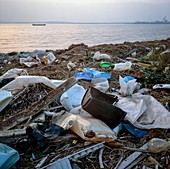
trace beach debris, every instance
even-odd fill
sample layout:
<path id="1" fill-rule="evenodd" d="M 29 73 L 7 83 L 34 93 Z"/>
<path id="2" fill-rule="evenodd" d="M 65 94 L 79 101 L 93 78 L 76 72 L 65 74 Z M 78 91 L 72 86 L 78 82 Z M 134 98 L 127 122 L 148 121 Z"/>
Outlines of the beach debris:
<path id="1" fill-rule="evenodd" d="M 11 92 L 8 92 L 10 91 L 0 89 L 0 112 L 10 103 L 13 97 Z"/>
<path id="2" fill-rule="evenodd" d="M 2 87 L 8 83 L 13 80 L 17 77 L 23 75 L 28 75 L 27 71 L 25 69 L 21 69 L 15 68 L 13 69 L 11 69 L 9 70 L 1 76 L 0 77 L 0 87 Z"/>
<path id="3" fill-rule="evenodd" d="M 126 62 L 124 63 L 116 63 L 113 69 L 114 70 L 119 71 L 123 71 L 131 69 L 132 63 L 130 62 Z"/>
<path id="4" fill-rule="evenodd" d="M 40 51 L 3 54 L 0 52 L 0 84 L 1 90 L 6 90 L 12 93 L 12 99 L 6 107 L 0 112 L 1 126 L 5 120 L 9 122 L 10 127 L 0 131 L 0 142 L 9 145 L 20 153 L 22 157 L 12 168 L 35 168 L 38 164 L 37 168 L 44 168 L 58 159 L 62 159 L 78 151 L 82 150 L 84 146 L 90 145 L 98 141 L 106 141 L 109 147 L 88 154 L 81 159 L 75 159 L 69 158 L 69 165 L 73 168 L 118 168 L 125 159 L 130 155 L 130 151 L 143 153 L 125 168 L 168 168 L 170 164 L 169 147 L 163 150 L 159 146 L 163 146 L 165 142 L 169 142 L 169 113 L 170 107 L 168 87 L 170 80 L 169 39 L 166 40 L 145 42 L 139 42 L 119 44 L 105 44 L 96 46 L 74 45 L 67 49 L 53 51 L 49 50 L 45 52 Z M 77 88 L 77 92 L 72 92 L 65 97 L 64 101 L 69 104 L 67 105 L 68 109 L 60 103 L 61 96 L 51 102 L 44 103 L 40 108 L 47 104 L 41 111 L 34 115 L 30 113 L 33 107 L 51 92 L 51 96 L 58 86 L 65 82 L 67 78 L 72 76 L 76 71 L 80 74 L 78 84 L 86 91 L 79 96 L 81 88 Z M 38 67 L 25 67 L 24 71 L 12 72 L 11 76 L 1 77 L 8 71 L 15 67 L 22 70 L 23 66 L 18 62 L 19 58 L 26 58 L 30 56 L 34 59 L 38 56 L 37 61 L 42 62 L 42 58 L 45 59 L 50 52 L 54 54 L 58 58 L 49 64 L 48 59 L 42 64 L 38 64 Z M 121 108 L 126 116 L 116 124 L 114 120 L 110 119 L 110 126 L 102 119 L 108 114 L 102 110 L 108 107 L 105 103 Z M 118 98 L 113 100 L 101 95 L 97 95 L 89 94 L 86 104 L 93 106 L 93 110 L 100 118 L 95 118 L 90 113 L 83 109 L 82 102 L 86 92 L 91 86 L 113 98 Z M 120 92 L 119 76 L 121 76 L 124 84 L 136 80 L 136 87 L 131 95 L 122 95 Z M 163 139 L 157 148 L 143 149 L 137 148 L 153 138 Z M 127 61 L 132 63 L 130 69 L 118 71 L 114 70 L 115 64 L 124 63 Z M 93 57 L 96 51 L 109 54 L 111 59 L 94 60 Z M 76 68 L 67 69 L 67 62 L 76 63 Z M 7 120 L 16 116 L 13 120 L 18 124 L 13 126 L 12 122 Z M 20 116 L 20 112 L 28 110 L 27 114 Z M 29 127 L 30 127 L 32 132 L 25 134 Z M 58 135 L 56 131 L 63 131 L 62 135 Z M 149 56 L 146 55 L 153 49 L 153 53 Z M 67 165 L 68 161 L 64 160 L 63 165 Z M 68 92 L 63 88 L 63 95 Z M 116 119 L 118 113 L 113 113 Z M 100 102 L 99 107 L 95 99 Z M 21 119 L 22 123 L 17 123 Z M 71 129 L 75 127 L 74 131 Z M 24 122 L 25 117 L 27 118 Z"/>
<path id="5" fill-rule="evenodd" d="M 122 78 L 120 75 L 119 77 L 120 91 L 123 97 L 124 96 L 128 96 L 132 95 L 134 91 L 135 91 L 138 86 L 138 83 L 135 81 L 137 80 L 131 77 L 126 77 Z"/>
<path id="6" fill-rule="evenodd" d="M 50 52 L 50 54 L 49 52 L 47 56 L 43 56 L 41 59 L 41 63 L 44 63 L 45 65 L 49 65 L 53 63 L 55 61 L 56 57 L 53 53 Z"/>
<path id="7" fill-rule="evenodd" d="M 60 98 L 60 102 L 67 111 L 69 111 L 74 108 L 80 106 L 84 95 L 86 90 L 85 90 L 83 86 L 76 84 L 73 86 L 68 90 L 62 94 Z"/>
<path id="8" fill-rule="evenodd" d="M 94 55 L 93 58 L 93 60 L 99 61 L 100 60 L 111 60 L 111 56 L 110 56 L 107 54 L 100 53 L 98 50 Z"/>
<path id="9" fill-rule="evenodd" d="M 43 157 L 39 163 L 34 167 L 37 168 L 38 168 L 38 169 L 42 167 L 48 158 L 49 157 L 49 153 L 47 156 Z"/>
<path id="10" fill-rule="evenodd" d="M 114 67 L 115 63 L 109 62 L 101 62 L 99 63 L 100 67 L 105 68 Z"/>
<path id="11" fill-rule="evenodd" d="M 40 64 L 41 62 L 40 58 L 36 55 L 35 57 L 28 56 L 27 58 L 20 58 L 20 64 L 22 65 L 26 65 L 24 66 L 30 67 L 35 66 Z"/>
<path id="12" fill-rule="evenodd" d="M 62 112 L 56 113 L 57 114 L 53 115 L 52 120 L 52 124 L 55 124 L 61 127 L 65 130 L 67 130 L 73 126 L 75 124 L 76 120 L 76 115 L 73 114 L 65 111 L 60 111 Z"/>
<path id="13" fill-rule="evenodd" d="M 109 88 L 109 83 L 107 79 L 105 78 L 95 78 L 91 80 L 91 82 L 94 88 L 95 88 L 104 93 L 106 93 L 106 92 Z"/>
<path id="14" fill-rule="evenodd" d="M 46 107 L 53 101 L 57 99 L 58 100 L 61 95 L 67 90 L 74 85 L 77 81 L 74 77 L 72 77 L 55 89 L 54 89 L 51 91 L 44 97 L 39 101 L 34 104 L 30 107 L 24 110 L 9 118 L 8 119 L 1 122 L 0 130 L 7 130 L 19 124 L 28 119 L 29 119 L 30 116 L 33 116 L 37 114 Z"/>
<path id="15" fill-rule="evenodd" d="M 74 69 L 75 67 L 76 69 L 76 63 L 73 63 L 72 61 L 69 61 L 68 65 L 67 63 L 67 69 L 70 71 Z"/>
<path id="16" fill-rule="evenodd" d="M 153 97 L 149 95 L 143 95 L 136 93 L 138 94 L 133 94 L 132 97 L 127 97 L 119 99 L 119 101 L 114 105 L 120 108 L 127 113 L 125 117 L 126 121 L 127 120 L 136 127 L 142 129 L 161 128 L 167 129 L 170 128 L 170 122 L 169 124 L 170 118 L 170 114 L 168 110 L 159 102 Z"/>
<path id="17" fill-rule="evenodd" d="M 14 149 L 4 144 L 0 143 L 0 160 L 1 158 L 0 163 L 0 168 L 3 169 L 8 169 L 14 165 L 20 158 L 20 156 L 18 152 Z"/>
<path id="18" fill-rule="evenodd" d="M 153 86 L 153 89 L 170 89 L 170 84 L 157 84 Z"/>
<path id="19" fill-rule="evenodd" d="M 148 142 L 147 146 L 147 150 L 152 153 L 160 153 L 167 152 L 170 148 L 170 140 L 167 141 L 160 138 L 153 138 Z"/>
<path id="20" fill-rule="evenodd" d="M 98 90 L 92 87 L 90 87 L 86 92 L 82 101 L 82 108 L 89 113 L 94 117 L 99 119 L 106 123 L 111 129 L 115 128 L 121 121 L 125 117 L 126 113 L 117 107 L 112 104 L 117 101 L 117 97 L 113 97 L 101 92 Z"/>
<path id="21" fill-rule="evenodd" d="M 108 142 L 114 141 L 116 138 L 116 137 L 113 131 L 102 121 L 91 116 L 86 116 L 76 115 L 76 119 L 75 123 L 70 129 L 75 133 L 80 136 L 83 140 L 94 142 L 99 142 L 103 141 Z"/>
<path id="22" fill-rule="evenodd" d="M 1 88 L 2 89 L 3 89 L 13 92 L 13 91 L 15 92 L 16 90 L 20 90 L 30 85 L 34 84 L 41 83 L 51 88 L 55 89 L 56 87 L 55 83 L 54 83 L 46 77 L 44 76 L 21 76 L 17 77 L 12 81 L 6 85 Z"/>
<path id="23" fill-rule="evenodd" d="M 135 152 L 133 153 L 121 162 L 117 168 L 118 169 L 122 169 L 127 168 L 129 169 L 136 165 L 138 163 L 146 157 L 147 155 L 146 153 L 142 155 L 142 152 Z M 138 149 L 144 150 L 148 149 L 147 148 L 147 143 L 145 144 L 141 147 Z"/>
<path id="24" fill-rule="evenodd" d="M 127 122 L 125 123 L 126 122 L 122 122 L 122 125 L 125 129 L 138 138 L 141 138 L 147 135 L 148 133 L 149 132 L 145 131 L 133 126 L 133 125 Z"/>
<path id="25" fill-rule="evenodd" d="M 42 169 L 72 169 L 72 167 L 70 163 L 70 161 L 77 161 L 77 160 L 86 156 L 93 152 L 94 152 L 99 149 L 101 149 L 104 145 L 104 143 L 102 142 L 97 144 L 96 144 L 92 146 L 79 151 L 71 155 L 69 155 L 63 158 L 56 161 L 55 162 L 43 167 Z"/>
<path id="26" fill-rule="evenodd" d="M 163 166 L 156 160 L 151 156 L 150 155 L 147 159 L 152 162 L 156 165 L 157 165 L 161 168 L 163 168 Z M 155 166 L 155 168 L 156 168 L 156 167 Z"/>
<path id="27" fill-rule="evenodd" d="M 76 72 L 74 75 L 74 77 L 78 79 L 91 80 L 95 78 L 103 78 L 110 79 L 111 78 L 111 74 L 107 72 L 101 72 L 97 70 L 89 68 L 90 67 L 88 67 L 84 69 L 84 72 Z"/>
<path id="28" fill-rule="evenodd" d="M 126 57 L 131 56 L 136 57 L 138 49 L 133 49 L 131 50 L 127 53 L 123 55 L 123 58 L 128 58 Z"/>

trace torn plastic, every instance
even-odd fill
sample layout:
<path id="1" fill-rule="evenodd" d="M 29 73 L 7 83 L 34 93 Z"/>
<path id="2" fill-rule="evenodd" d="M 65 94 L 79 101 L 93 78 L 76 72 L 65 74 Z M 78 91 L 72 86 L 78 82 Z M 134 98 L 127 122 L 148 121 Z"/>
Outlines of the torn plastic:
<path id="1" fill-rule="evenodd" d="M 113 103 L 117 101 L 117 97 L 113 97 L 101 92 L 98 90 L 92 87 L 88 89 L 85 94 L 82 101 L 82 108 L 89 113 L 94 117 L 99 119 L 106 123 L 106 124 L 112 129 L 118 125 L 125 116 L 127 114 L 122 110 L 113 105 Z"/>
<path id="2" fill-rule="evenodd" d="M 170 89 L 170 84 L 157 84 L 153 86 L 153 89 Z"/>
<path id="3" fill-rule="evenodd" d="M 111 74 L 107 72 L 101 72 L 97 70 L 93 69 L 91 69 L 88 67 L 89 68 L 85 68 L 84 71 L 85 72 L 76 72 L 74 75 L 75 78 L 78 79 L 91 80 L 95 78 L 103 78 L 110 79 L 111 78 Z"/>
<path id="4" fill-rule="evenodd" d="M 14 91 L 20 89 L 22 89 L 30 84 L 43 83 L 45 85 L 50 87 L 54 89 L 56 88 L 56 85 L 50 81 L 47 77 L 43 76 L 21 76 L 17 77 L 12 81 L 3 87 L 1 88 L 9 91 Z"/>
<path id="5" fill-rule="evenodd" d="M 95 142 L 105 141 L 108 142 L 112 141 L 116 139 L 116 137 L 113 131 L 102 121 L 91 116 L 84 116 L 76 115 L 76 121 L 75 123 L 70 129 L 78 135 L 84 140 Z"/>
<path id="6" fill-rule="evenodd" d="M 53 63 L 55 61 L 56 57 L 53 53 L 50 52 L 47 56 L 43 56 L 41 60 L 41 62 L 47 65 L 48 63 L 48 65 Z"/>
<path id="7" fill-rule="evenodd" d="M 106 92 L 109 88 L 109 83 L 107 79 L 105 78 L 94 78 L 96 79 L 92 79 L 91 83 L 93 84 L 93 87 L 104 93 L 106 93 Z"/>
<path id="8" fill-rule="evenodd" d="M 54 115 L 53 115 L 52 119 L 52 123 L 57 125 L 61 127 L 65 130 L 67 130 L 72 127 L 75 123 L 76 119 L 76 115 L 74 115 L 74 114 L 63 111 L 64 112 L 57 113 Z"/>
<path id="9" fill-rule="evenodd" d="M 127 120 L 135 126 L 141 129 L 161 128 L 170 128 L 170 114 L 168 110 L 159 102 L 153 97 L 148 95 L 133 94 L 131 98 L 122 98 L 114 105 L 125 111 L 127 114 L 125 117 L 126 121 Z"/>
<path id="10" fill-rule="evenodd" d="M 26 134 L 29 136 L 30 142 L 36 143 L 38 145 L 42 147 L 45 145 L 45 140 L 48 139 L 54 139 L 58 137 L 58 136 L 63 134 L 65 130 L 61 127 L 55 124 L 51 124 L 46 126 L 46 125 L 38 123 L 33 123 L 29 125 L 26 129 Z"/>
<path id="11" fill-rule="evenodd" d="M 122 71 L 131 69 L 132 63 L 130 62 L 126 62 L 124 63 L 119 63 L 115 64 L 114 69 L 112 70 Z"/>
<path id="12" fill-rule="evenodd" d="M 69 111 L 74 108 L 80 106 L 84 95 L 86 90 L 80 85 L 76 84 L 75 85 L 71 87 L 71 88 L 61 95 L 60 100 L 60 102 L 67 111 Z"/>
<path id="13" fill-rule="evenodd" d="M 123 96 L 127 96 L 132 95 L 138 84 L 137 82 L 136 84 L 136 79 L 131 79 L 133 78 L 129 79 L 131 78 L 126 79 L 128 78 L 125 79 L 120 76 L 119 77 L 119 82 L 121 89 L 120 87 L 120 91 L 122 95 Z"/>
<path id="14" fill-rule="evenodd" d="M 9 70 L 1 76 L 0 77 L 0 82 L 5 79 L 12 79 L 21 75 L 27 75 L 28 74 L 26 70 L 25 69 L 21 69 L 16 68 L 12 69 Z"/>
<path id="15" fill-rule="evenodd" d="M 20 158 L 19 153 L 17 151 L 10 147 L 1 143 L 0 144 L 0 168 L 3 169 L 8 169 L 16 163 Z"/>
<path id="16" fill-rule="evenodd" d="M 112 57 L 107 54 L 103 54 L 98 51 L 94 54 L 93 59 L 98 61 L 104 59 L 102 60 L 106 59 L 104 60 L 110 60 L 111 58 Z"/>
<path id="17" fill-rule="evenodd" d="M 1 90 L 0 88 L 0 112 L 9 104 L 13 97 L 11 93 L 12 92 L 10 92 L 6 90 Z"/>
<path id="18" fill-rule="evenodd" d="M 20 58 L 20 64 L 23 65 L 28 66 L 26 67 L 31 67 L 35 65 L 39 65 L 41 62 L 37 55 L 36 54 L 35 58 L 34 58 L 30 56 L 26 58 Z"/>

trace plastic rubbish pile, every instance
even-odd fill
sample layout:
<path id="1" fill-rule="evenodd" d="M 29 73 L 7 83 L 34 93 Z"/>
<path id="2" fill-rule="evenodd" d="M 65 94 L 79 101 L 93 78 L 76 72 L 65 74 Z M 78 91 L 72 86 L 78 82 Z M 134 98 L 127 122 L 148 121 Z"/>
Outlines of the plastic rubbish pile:
<path id="1" fill-rule="evenodd" d="M 116 57 L 109 53 L 101 52 L 94 50 L 90 55 L 87 46 L 81 44 L 75 46 L 75 52 L 80 48 L 82 53 L 74 55 L 74 46 L 70 47 L 68 50 L 55 52 L 40 52 L 36 51 L 32 54 L 28 53 L 22 54 L 17 54 L 9 61 L 5 61 L 7 65 L 11 68 L 1 73 L 0 80 L 0 119 L 1 123 L 0 128 L 0 168 L 40 168 L 49 169 L 114 168 L 120 169 L 127 168 L 170 168 L 170 93 L 169 66 L 170 46 L 159 44 L 148 48 L 144 47 L 145 54 L 141 53 L 140 49 L 135 48 L 125 52 L 121 57 Z M 11 69 L 12 62 L 18 66 Z M 1 70 L 5 67 L 3 62 Z M 63 71 L 57 70 L 61 67 Z"/>

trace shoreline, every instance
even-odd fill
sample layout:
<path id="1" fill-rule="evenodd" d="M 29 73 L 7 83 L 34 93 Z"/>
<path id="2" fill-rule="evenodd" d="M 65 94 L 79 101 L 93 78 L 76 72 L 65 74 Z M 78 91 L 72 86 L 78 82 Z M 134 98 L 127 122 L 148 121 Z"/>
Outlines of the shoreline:
<path id="1" fill-rule="evenodd" d="M 43 50 L 37 49 L 30 51 L 25 51 L 21 50 L 19 51 L 11 50 L 11 52 L 1 52 L 0 50 L 0 57 L 5 54 L 11 56 L 15 55 L 19 53 L 31 53 L 35 51 L 50 52 L 50 51 L 55 52 L 62 51 L 64 52 L 70 49 L 71 48 L 72 48 L 83 45 L 90 49 L 92 49 L 92 50 L 96 48 L 101 49 L 104 47 L 107 51 L 107 48 L 111 48 L 114 47 L 112 48 L 119 46 L 129 45 L 129 47 L 132 47 L 136 45 L 138 46 L 139 44 L 139 46 L 144 45 L 145 47 L 149 46 L 154 45 L 157 43 L 163 44 L 167 42 L 168 44 L 170 40 L 170 37 L 169 37 L 165 39 L 156 40 L 152 40 L 138 41 L 125 41 L 121 43 L 110 43 L 93 45 L 89 45 L 82 43 L 75 44 L 71 44 L 71 45 L 67 47 L 69 48 L 55 49 L 49 49 Z"/>

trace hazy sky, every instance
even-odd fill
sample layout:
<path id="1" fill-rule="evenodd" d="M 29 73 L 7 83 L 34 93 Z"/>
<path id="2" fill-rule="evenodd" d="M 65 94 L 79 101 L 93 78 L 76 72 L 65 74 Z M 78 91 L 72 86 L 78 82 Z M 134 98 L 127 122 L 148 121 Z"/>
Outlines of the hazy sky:
<path id="1" fill-rule="evenodd" d="M 161 20 L 165 15 L 167 19 L 170 20 L 170 0 L 0 0 L 0 21 L 13 22 L 32 22 L 59 21 L 82 22 L 117 22 L 121 21 L 125 22 L 138 21 L 136 20 L 143 21 L 150 21 Z"/>

